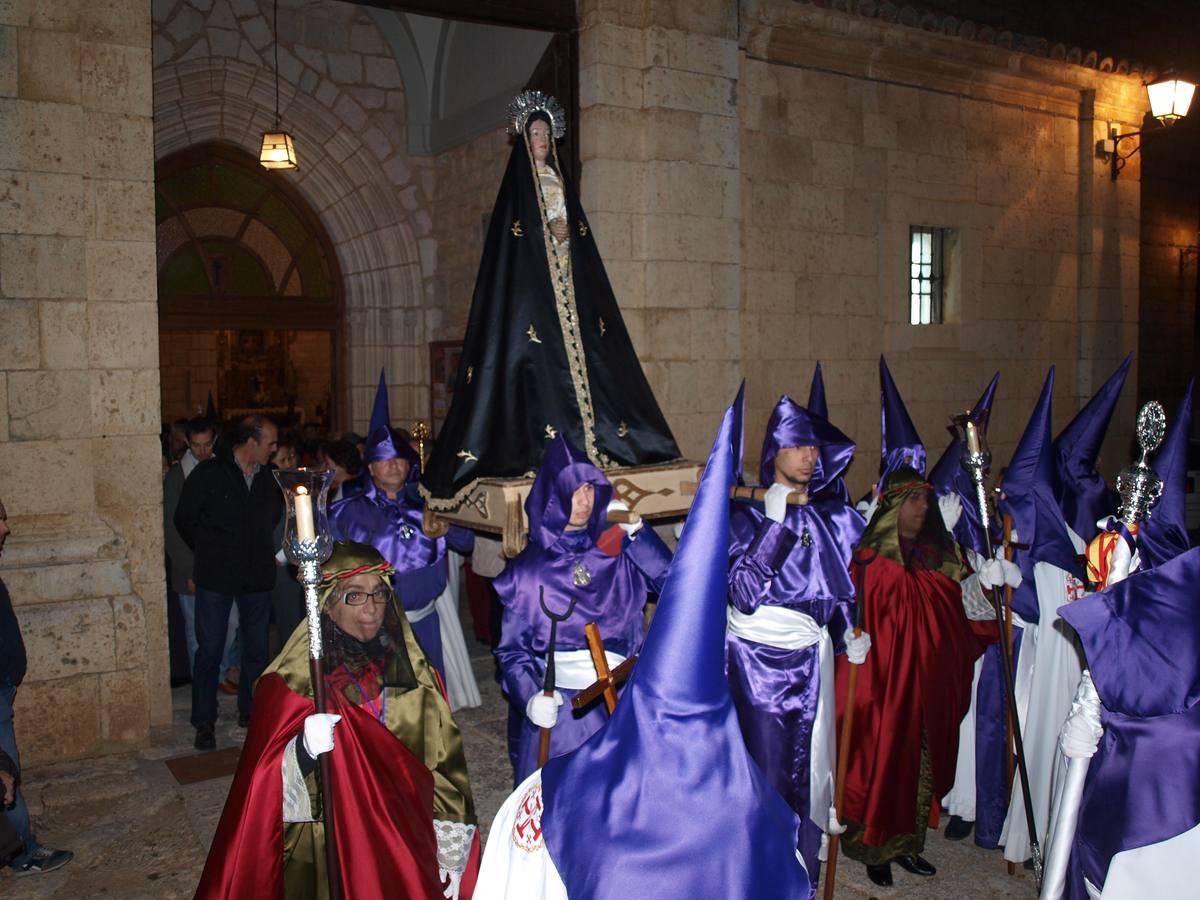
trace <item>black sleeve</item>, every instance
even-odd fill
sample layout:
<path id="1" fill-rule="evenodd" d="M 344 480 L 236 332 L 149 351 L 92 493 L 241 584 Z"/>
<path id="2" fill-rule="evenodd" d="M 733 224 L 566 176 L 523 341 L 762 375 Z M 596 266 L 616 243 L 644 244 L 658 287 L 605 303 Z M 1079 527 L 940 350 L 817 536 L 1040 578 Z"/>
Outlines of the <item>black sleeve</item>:
<path id="1" fill-rule="evenodd" d="M 26 653 L 18 622 L 6 586 L 0 580 L 0 686 L 7 684 L 15 687 L 20 685 L 26 672 Z"/>
<path id="2" fill-rule="evenodd" d="M 184 482 L 174 517 L 174 522 L 176 529 L 186 545 L 194 551 L 196 531 L 199 524 L 210 469 L 200 464 Z"/>
<path id="3" fill-rule="evenodd" d="M 18 769 L 14 761 L 2 750 L 0 750 L 0 771 L 8 774 L 13 777 L 17 784 L 21 783 Z"/>
<path id="4" fill-rule="evenodd" d="M 297 763 L 302 775 L 306 778 L 317 768 L 317 760 L 308 754 L 303 741 L 303 732 L 294 741 Z"/>

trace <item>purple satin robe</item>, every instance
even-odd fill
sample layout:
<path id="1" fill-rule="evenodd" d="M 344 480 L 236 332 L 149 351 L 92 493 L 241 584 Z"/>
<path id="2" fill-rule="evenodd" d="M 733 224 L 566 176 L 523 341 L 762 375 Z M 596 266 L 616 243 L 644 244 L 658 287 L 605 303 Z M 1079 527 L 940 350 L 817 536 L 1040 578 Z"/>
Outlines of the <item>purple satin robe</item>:
<path id="1" fill-rule="evenodd" d="M 556 614 L 564 613 L 573 597 L 577 604 L 568 620 L 557 623 L 556 651 L 586 650 L 585 624 L 596 622 L 607 649 L 627 657 L 639 651 L 643 640 L 643 611 L 650 593 L 660 591 L 671 559 L 670 552 L 648 525 L 622 542 L 621 552 L 613 557 L 595 545 L 606 524 L 606 509 L 613 488 L 601 472 L 559 438 L 550 445 L 526 504 L 531 542 L 492 583 L 503 606 L 500 642 L 495 649 L 503 689 L 510 702 L 509 749 L 517 785 L 537 768 L 539 730 L 526 717 L 526 703 L 535 693 L 542 692 L 551 622 L 540 607 L 539 594 L 544 587 L 545 604 Z M 564 700 L 551 736 L 551 757 L 560 756 L 579 746 L 608 719 L 602 701 L 579 713 L 573 711 L 569 702 L 577 691 L 559 688 Z M 573 492 L 587 481 L 595 490 L 592 518 L 585 530 L 566 532 Z M 578 585 L 575 576 L 577 565 L 587 571 L 588 584 Z"/>
<path id="2" fill-rule="evenodd" d="M 1101 717 L 1104 733 L 1087 773 L 1069 870 L 1066 896 L 1086 898 L 1083 877 L 1102 888 L 1113 856 L 1119 852 L 1163 841 L 1200 825 L 1200 655 L 1200 618 L 1196 613 L 1196 585 L 1200 580 L 1200 547 L 1063 608 L 1061 615 L 1079 634 L 1102 705 Z"/>
<path id="3" fill-rule="evenodd" d="M 356 541 L 374 546 L 395 568 L 394 588 L 405 610 L 414 611 L 427 607 L 445 590 L 448 570 L 447 547 L 464 554 L 471 552 L 474 542 L 473 532 L 454 525 L 444 538 L 430 538 L 422 531 L 423 505 L 405 491 L 392 500 L 369 479 L 365 490 L 360 494 L 333 504 L 328 514 L 334 539 Z M 417 639 L 440 673 L 444 673 L 439 617 L 435 611 L 411 625 Z"/>
<path id="4" fill-rule="evenodd" d="M 765 486 L 774 480 L 774 461 L 781 447 L 818 446 L 821 454 L 808 490 L 816 496 L 808 506 L 788 506 L 783 524 L 770 521 L 753 505 L 735 502 L 731 512 L 729 600 L 741 612 L 751 614 L 761 606 L 780 606 L 811 616 L 819 626 L 827 626 L 836 652 L 844 652 L 845 629 L 852 627 L 853 584 L 849 572 L 850 557 L 865 525 L 861 516 L 834 492 L 818 493 L 845 469 L 855 446 L 838 431 L 784 397 L 777 406 L 768 428 L 761 475 Z M 822 830 L 809 818 L 811 742 L 821 684 L 818 644 L 799 649 L 783 649 L 729 635 L 726 639 L 726 669 L 741 730 L 751 756 L 801 820 L 797 841 L 815 892 Z"/>

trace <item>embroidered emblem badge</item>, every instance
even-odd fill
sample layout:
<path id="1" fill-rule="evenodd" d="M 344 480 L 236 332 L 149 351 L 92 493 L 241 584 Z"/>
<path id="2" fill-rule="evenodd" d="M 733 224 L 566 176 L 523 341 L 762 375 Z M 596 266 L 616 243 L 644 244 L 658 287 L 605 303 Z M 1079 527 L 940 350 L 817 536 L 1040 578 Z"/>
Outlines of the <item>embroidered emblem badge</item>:
<path id="1" fill-rule="evenodd" d="M 530 342 L 541 344 L 542 342 L 538 336 L 534 327 L 531 323 L 526 333 Z"/>
<path id="2" fill-rule="evenodd" d="M 466 449 L 462 449 L 455 455 L 459 458 L 469 462 L 472 461 L 478 461 L 478 457 L 476 456 L 470 451 Z"/>
<path id="3" fill-rule="evenodd" d="M 416 533 L 414 528 L 410 525 L 406 523 L 401 526 L 399 530 L 399 534 L 402 540 L 409 541 L 414 537 Z"/>
<path id="4" fill-rule="evenodd" d="M 541 783 L 532 786 L 521 799 L 513 826 L 512 839 L 515 846 L 524 851 L 532 853 L 541 850 L 544 845 L 541 823 L 541 817 L 543 809 Z"/>
<path id="5" fill-rule="evenodd" d="M 545 427 L 545 434 L 548 439 L 552 440 L 556 438 L 557 434 L 557 431 L 552 425 L 548 424 Z"/>
<path id="6" fill-rule="evenodd" d="M 510 229 L 512 234 L 516 237 L 520 238 L 524 234 L 520 220 L 514 220 Z"/>

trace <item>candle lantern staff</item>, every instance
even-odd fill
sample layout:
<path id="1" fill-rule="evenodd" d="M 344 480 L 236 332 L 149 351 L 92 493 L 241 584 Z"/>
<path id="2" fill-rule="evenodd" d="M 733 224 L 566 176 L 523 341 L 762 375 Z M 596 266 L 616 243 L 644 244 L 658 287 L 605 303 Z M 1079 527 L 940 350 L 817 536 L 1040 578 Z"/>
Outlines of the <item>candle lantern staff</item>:
<path id="1" fill-rule="evenodd" d="M 1024 747 L 1014 690 L 1014 674 L 1010 648 L 1005 638 L 1004 605 L 998 592 L 990 588 L 985 590 L 995 611 L 1000 637 L 999 643 L 1005 694 L 1009 715 L 1013 730 L 1013 742 L 1015 749 L 1035 876 L 1040 889 L 1042 879 L 1043 860 L 1034 817 Z M 990 532 L 986 526 L 989 521 L 986 493 L 984 482 L 991 463 L 991 456 L 984 431 L 974 422 L 969 419 L 969 413 L 952 417 L 953 424 L 963 441 L 964 447 L 961 463 L 970 475 L 976 490 L 976 502 L 983 527 L 986 555 L 990 559 L 993 555 Z"/>
<path id="2" fill-rule="evenodd" d="M 296 470 L 276 470 L 273 474 L 284 495 L 286 508 L 282 548 L 288 561 L 297 566 L 304 595 L 309 641 L 310 673 L 317 713 L 327 711 L 324 676 L 319 591 L 321 564 L 329 559 L 334 546 L 327 512 L 327 496 L 333 472 L 301 468 Z M 332 794 L 333 786 L 330 774 L 330 754 L 324 753 L 318 757 L 319 774 L 321 787 L 329 893 L 332 900 L 341 900 L 344 894 L 338 860 Z"/>

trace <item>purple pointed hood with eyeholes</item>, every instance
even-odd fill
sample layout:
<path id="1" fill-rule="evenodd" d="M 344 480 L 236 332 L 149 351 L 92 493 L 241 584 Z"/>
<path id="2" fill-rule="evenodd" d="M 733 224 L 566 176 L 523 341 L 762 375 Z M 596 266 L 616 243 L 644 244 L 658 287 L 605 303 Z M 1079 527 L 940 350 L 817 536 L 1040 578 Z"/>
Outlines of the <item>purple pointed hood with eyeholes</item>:
<path id="1" fill-rule="evenodd" d="M 1186 524 L 1185 507 L 1188 479 L 1188 457 L 1194 378 L 1189 381 L 1185 395 L 1163 443 L 1153 461 L 1153 468 L 1163 482 L 1163 491 L 1160 499 L 1139 529 L 1138 538 L 1142 569 L 1159 566 L 1190 549 L 1190 541 Z"/>
<path id="2" fill-rule="evenodd" d="M 545 549 L 555 545 L 569 523 L 574 492 L 585 483 L 592 483 L 595 492 L 592 511 L 587 530 L 593 541 L 597 541 L 607 526 L 607 507 L 612 497 L 612 485 L 600 470 L 590 462 L 585 454 L 570 445 L 560 434 L 550 444 L 544 455 L 525 505 L 530 541 Z"/>
<path id="3" fill-rule="evenodd" d="M 955 541 L 982 554 L 986 552 L 986 536 L 980 518 L 974 481 L 961 462 L 964 445 L 963 438 L 955 431 L 948 447 L 930 471 L 929 480 L 938 495 L 956 494 L 963 503 L 963 512 L 953 531 Z M 998 371 L 969 412 L 969 420 L 979 425 L 985 435 L 999 378 Z"/>
<path id="4" fill-rule="evenodd" d="M 1022 569 L 1027 579 L 1031 576 L 1033 562 L 1045 562 L 1064 570 L 1083 580 L 1084 572 L 1060 509 L 1054 497 L 1054 455 L 1051 437 L 1051 409 L 1055 370 L 1052 365 L 1033 412 L 1004 475 L 1002 486 L 1003 498 L 1000 503 L 1001 510 L 1010 513 L 1020 543 L 1029 548 L 1021 553 Z"/>
<path id="5" fill-rule="evenodd" d="M 923 476 L 926 471 L 926 450 L 909 415 L 883 356 L 880 359 L 881 411 L 882 436 L 881 445 L 881 469 L 878 483 L 882 485 L 889 474 L 904 466 L 911 467 Z"/>
<path id="6" fill-rule="evenodd" d="M 856 445 L 853 441 L 823 418 L 812 414 L 784 394 L 775 406 L 768 423 L 761 456 L 760 483 L 765 487 L 775 483 L 775 458 L 781 449 L 794 447 L 813 446 L 818 448 L 818 457 L 808 489 L 814 495 L 828 485 L 844 471 L 853 456 Z"/>
<path id="7" fill-rule="evenodd" d="M 1127 376 L 1132 358 L 1131 352 L 1084 407 L 1058 435 L 1053 444 L 1056 467 L 1056 498 L 1068 524 L 1086 543 L 1098 532 L 1097 520 L 1117 512 L 1118 497 L 1096 470 L 1096 463 L 1111 419 Z"/>
<path id="8" fill-rule="evenodd" d="M 801 898 L 809 896 L 810 882 L 795 849 L 799 819 L 749 756 L 737 719 L 724 668 L 731 488 L 734 474 L 734 410 L 727 409 L 703 474 L 638 661 L 610 720 L 583 745 L 566 755 L 551 759 L 542 770 L 543 831 L 548 851 L 572 900 L 629 900 L 633 898 Z"/>

